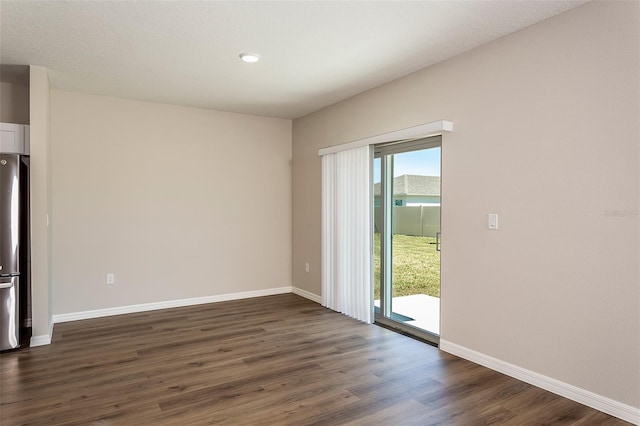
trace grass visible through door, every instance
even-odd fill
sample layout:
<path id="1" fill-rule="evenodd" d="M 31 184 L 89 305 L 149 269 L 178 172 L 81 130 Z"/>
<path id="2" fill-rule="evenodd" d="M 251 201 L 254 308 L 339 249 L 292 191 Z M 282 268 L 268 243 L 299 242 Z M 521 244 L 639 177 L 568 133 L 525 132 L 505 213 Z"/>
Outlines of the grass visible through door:
<path id="1" fill-rule="evenodd" d="M 424 294 L 435 297 L 440 297 L 440 252 L 436 251 L 435 238 L 403 235 L 395 234 L 393 238 L 393 286 L 394 292 L 393 297 L 397 297 L 418 294 Z M 375 280 L 374 299 L 379 301 L 380 295 L 380 233 L 374 233 L 374 274 Z"/>

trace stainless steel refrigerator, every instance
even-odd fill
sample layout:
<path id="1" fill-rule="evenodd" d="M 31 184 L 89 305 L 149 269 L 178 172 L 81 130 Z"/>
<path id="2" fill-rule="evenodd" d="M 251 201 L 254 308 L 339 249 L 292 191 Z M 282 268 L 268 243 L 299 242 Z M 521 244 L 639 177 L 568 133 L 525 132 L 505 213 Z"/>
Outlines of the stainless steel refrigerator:
<path id="1" fill-rule="evenodd" d="M 0 351 L 18 348 L 25 335 L 27 321 L 29 316 L 27 307 L 30 283 L 29 226 L 29 157 L 24 155 L 0 152 Z"/>

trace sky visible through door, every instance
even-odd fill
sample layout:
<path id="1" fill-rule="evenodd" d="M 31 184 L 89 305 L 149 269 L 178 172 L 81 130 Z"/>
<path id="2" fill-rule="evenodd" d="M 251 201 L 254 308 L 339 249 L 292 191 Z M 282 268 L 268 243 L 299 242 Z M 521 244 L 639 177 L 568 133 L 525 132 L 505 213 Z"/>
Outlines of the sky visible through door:
<path id="1" fill-rule="evenodd" d="M 441 153 L 441 148 L 432 148 L 434 149 L 423 150 L 406 153 L 401 158 L 397 158 L 394 165 L 394 177 L 405 175 L 416 175 L 441 176 L 441 163 L 440 159 Z M 379 183 L 381 178 L 379 165 L 374 168 L 374 183 Z"/>

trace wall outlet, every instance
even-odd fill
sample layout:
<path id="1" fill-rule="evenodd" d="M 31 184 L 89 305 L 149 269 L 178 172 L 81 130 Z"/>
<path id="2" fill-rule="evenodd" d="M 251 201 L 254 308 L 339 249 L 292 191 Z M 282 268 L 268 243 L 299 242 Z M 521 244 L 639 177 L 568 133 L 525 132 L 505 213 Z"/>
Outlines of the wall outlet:
<path id="1" fill-rule="evenodd" d="M 305 272 L 308 272 L 306 273 L 310 272 L 310 265 L 307 261 L 307 263 L 305 263 Z"/>
<path id="2" fill-rule="evenodd" d="M 106 283 L 109 284 L 114 284 L 115 282 L 115 274 L 113 273 L 107 273 L 106 276 Z"/>

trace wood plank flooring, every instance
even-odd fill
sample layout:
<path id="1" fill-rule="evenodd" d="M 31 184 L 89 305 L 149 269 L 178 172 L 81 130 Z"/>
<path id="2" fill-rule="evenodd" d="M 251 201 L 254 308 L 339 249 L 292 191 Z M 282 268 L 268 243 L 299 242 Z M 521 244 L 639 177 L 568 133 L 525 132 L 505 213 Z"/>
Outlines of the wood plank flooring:
<path id="1" fill-rule="evenodd" d="M 362 324 L 295 295 L 290 294 L 56 324 L 52 345 L 0 354 L 0 425 L 199 425 L 218 424 L 241 425 L 350 425 L 622 425 L 628 423 L 441 351 L 436 348 L 377 326 Z"/>

